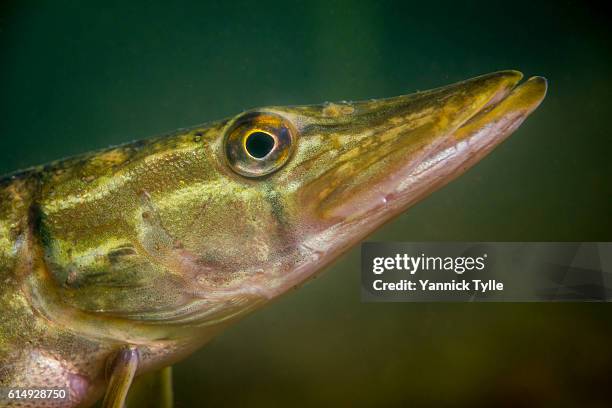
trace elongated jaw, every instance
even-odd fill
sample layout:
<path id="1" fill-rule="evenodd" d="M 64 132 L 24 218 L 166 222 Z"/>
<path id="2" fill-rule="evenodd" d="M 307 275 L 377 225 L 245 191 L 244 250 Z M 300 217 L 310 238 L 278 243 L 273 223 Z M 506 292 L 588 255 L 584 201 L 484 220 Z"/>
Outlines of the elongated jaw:
<path id="1" fill-rule="evenodd" d="M 547 80 L 541 77 L 533 77 L 522 84 L 512 88 L 503 86 L 483 108 L 479 110 L 456 129 L 432 144 L 429 150 L 417 162 L 408 164 L 406 173 L 399 172 L 391 177 L 384 189 L 385 195 L 383 201 L 400 211 L 457 177 L 479 161 L 514 132 L 531 113 L 537 108 L 544 98 L 547 88 Z M 517 82 L 522 75 L 516 73 Z"/>
<path id="2" fill-rule="evenodd" d="M 387 219 L 401 211 L 462 173 L 485 156 L 517 129 L 530 113 L 537 108 L 545 96 L 547 86 L 545 78 L 535 77 L 517 86 L 523 75 L 515 71 L 505 71 L 473 79 L 445 88 L 411 96 L 394 98 L 384 101 L 383 111 L 393 112 L 387 122 L 390 125 L 371 136 L 375 141 L 375 146 L 365 138 L 363 145 L 369 147 L 367 152 L 361 145 L 354 148 L 362 151 L 356 157 L 352 166 L 358 170 L 351 177 L 341 181 L 330 181 L 341 186 L 329 196 L 337 195 L 333 200 L 328 200 L 318 209 L 323 211 L 324 217 L 339 217 L 345 220 L 367 219 L 368 223 L 376 219 Z M 405 103 L 404 98 L 409 101 L 405 109 L 396 113 L 393 104 L 400 106 Z"/>
<path id="3" fill-rule="evenodd" d="M 267 296 L 274 296 L 301 282 L 372 232 L 381 225 L 470 168 L 510 135 L 539 105 L 546 95 L 547 81 L 541 77 L 533 77 L 521 84 L 522 74 L 517 71 L 501 71 L 430 91 L 381 100 L 294 108 L 278 112 L 291 118 L 300 132 L 300 143 L 293 161 L 279 178 L 279 184 L 286 180 L 297 191 L 295 209 L 301 217 L 303 259 L 307 260 L 291 271 L 284 271 L 273 280 L 265 283 Z"/>

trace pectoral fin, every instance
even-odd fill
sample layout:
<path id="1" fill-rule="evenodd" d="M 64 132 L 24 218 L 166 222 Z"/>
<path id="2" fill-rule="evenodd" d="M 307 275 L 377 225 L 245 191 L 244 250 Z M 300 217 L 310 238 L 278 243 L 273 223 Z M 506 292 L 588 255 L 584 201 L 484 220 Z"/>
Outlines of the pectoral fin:
<path id="1" fill-rule="evenodd" d="M 165 367 L 163 369 L 142 375 L 135 379 L 127 397 L 126 404 L 126 408 L 173 408 L 172 367 Z"/>
<path id="2" fill-rule="evenodd" d="M 126 398 L 139 363 L 139 354 L 137 348 L 133 346 L 127 346 L 121 349 L 110 363 L 108 372 L 109 376 L 109 381 L 102 406 L 105 408 L 123 408 Z"/>

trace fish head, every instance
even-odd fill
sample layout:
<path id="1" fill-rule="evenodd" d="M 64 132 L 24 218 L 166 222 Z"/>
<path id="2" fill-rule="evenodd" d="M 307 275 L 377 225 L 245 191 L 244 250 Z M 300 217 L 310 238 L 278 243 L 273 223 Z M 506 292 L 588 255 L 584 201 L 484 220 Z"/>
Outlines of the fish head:
<path id="1" fill-rule="evenodd" d="M 242 252 L 243 256 L 255 269 L 237 280 L 232 288 L 238 292 L 247 290 L 266 299 L 275 298 L 314 276 L 342 253 L 361 241 L 380 226 L 475 164 L 512 133 L 541 102 L 545 96 L 547 85 L 545 78 L 535 77 L 518 86 L 523 74 L 516 71 L 502 71 L 433 90 L 386 99 L 290 107 L 272 107 L 248 111 L 229 121 L 218 141 L 217 151 L 229 174 L 228 184 L 237 183 L 259 192 L 260 201 L 252 206 L 250 216 L 268 220 L 265 231 L 268 238 L 261 246 L 262 257 L 259 261 L 254 253 Z"/>
<path id="2" fill-rule="evenodd" d="M 441 88 L 387 99 L 286 107 L 268 107 L 246 111 L 233 118 L 141 143 L 131 144 L 56 165 L 47 174 L 34 235 L 40 236 L 45 264 L 33 285 L 32 296 L 46 315 L 82 331 L 134 343 L 179 336 L 204 339 L 201 329 L 211 332 L 306 282 L 376 229 L 474 165 L 513 132 L 536 109 L 546 95 L 547 80 L 536 76 L 519 85 L 523 75 L 516 71 L 500 71 Z"/>

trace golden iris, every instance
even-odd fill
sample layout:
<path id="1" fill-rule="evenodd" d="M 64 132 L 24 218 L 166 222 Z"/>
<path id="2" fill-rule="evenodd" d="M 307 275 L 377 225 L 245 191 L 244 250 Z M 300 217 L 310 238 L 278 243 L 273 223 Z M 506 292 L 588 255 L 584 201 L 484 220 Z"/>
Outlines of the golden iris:
<path id="1" fill-rule="evenodd" d="M 236 173 L 249 178 L 261 177 L 273 173 L 282 167 L 288 160 L 294 148 L 296 132 L 291 123 L 280 115 L 274 113 L 250 112 L 237 117 L 231 124 L 226 133 L 224 141 L 224 152 L 228 164 Z"/>

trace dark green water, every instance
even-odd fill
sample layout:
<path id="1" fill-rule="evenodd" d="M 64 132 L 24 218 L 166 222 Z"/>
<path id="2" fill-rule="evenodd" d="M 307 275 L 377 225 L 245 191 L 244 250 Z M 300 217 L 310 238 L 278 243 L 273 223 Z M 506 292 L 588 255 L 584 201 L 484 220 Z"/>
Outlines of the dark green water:
<path id="1" fill-rule="evenodd" d="M 492 71 L 510 68 L 549 78 L 549 95 L 540 108 L 509 140 L 467 174 L 407 212 L 373 236 L 372 240 L 612 241 L 611 37 L 608 19 L 600 6 L 581 2 L 429 2 L 353 1 L 180 3 L 161 7 L 142 2 L 102 2 L 84 7 L 68 1 L 2 2 L 0 13 L 0 173 L 238 113 L 243 109 L 270 104 L 298 104 L 392 96 L 442 85 Z M 612 372 L 612 309 L 606 304 L 366 304 L 360 303 L 358 248 L 343 258 L 319 279 L 239 323 L 175 369 L 177 406 L 513 406 L 607 406 L 612 400 L 609 384 Z"/>

